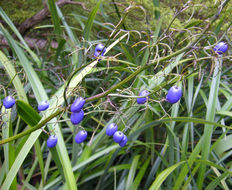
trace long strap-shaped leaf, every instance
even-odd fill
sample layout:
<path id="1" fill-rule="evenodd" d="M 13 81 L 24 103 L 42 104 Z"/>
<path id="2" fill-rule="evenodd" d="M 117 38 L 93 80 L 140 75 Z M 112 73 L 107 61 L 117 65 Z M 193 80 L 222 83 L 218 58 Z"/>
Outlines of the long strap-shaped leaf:
<path id="1" fill-rule="evenodd" d="M 1 26 L 1 30 L 3 31 L 5 37 L 7 38 L 8 42 L 18 57 L 22 66 L 23 66 L 24 70 L 26 73 L 32 87 L 34 93 L 38 102 L 48 99 L 47 95 L 37 75 L 29 62 L 27 58 L 22 50 L 16 43 L 6 30 Z M 9 189 L 12 182 L 24 160 L 28 154 L 30 150 L 38 138 L 41 132 L 41 130 L 35 131 L 37 132 L 32 133 L 19 153 L 6 178 L 2 186 L 2 189 Z M 74 190 L 77 189 L 74 176 L 72 170 L 72 169 L 66 148 L 63 139 L 61 131 L 58 125 L 55 126 L 56 130 L 56 134 L 59 138 L 59 142 L 57 146 L 56 147 L 59 157 L 63 165 L 63 169 L 65 178 L 69 188 Z M 53 122 L 57 121 L 53 118 Z"/>
<path id="2" fill-rule="evenodd" d="M 0 50 L 0 62 L 4 67 L 6 71 L 16 90 L 18 97 L 23 100 L 27 102 L 27 98 L 23 88 L 23 86 L 16 71 L 11 62 Z M 15 149 L 11 147 L 14 147 L 14 142 L 10 142 L 10 143 L 4 145 L 4 161 L 6 166 L 4 167 L 5 169 L 5 173 L 8 173 L 9 171 L 9 167 L 10 169 L 13 164 L 15 159 Z M 2 121 L 8 126 L 3 127 L 2 129 L 2 133 L 3 139 L 6 138 L 10 138 L 8 137 L 13 136 L 13 132 L 12 125 L 10 117 L 11 115 L 11 111 L 7 111 L 5 110 L 7 114 L 6 115 L 4 114 L 2 118 Z M 11 187 L 12 189 L 16 189 L 17 188 L 16 185 L 17 183 L 16 178 L 14 178 Z"/>
<path id="3" fill-rule="evenodd" d="M 210 149 L 211 137 L 213 131 L 213 127 L 210 123 L 206 123 L 205 125 L 205 129 L 204 134 L 191 154 L 188 160 L 188 165 L 190 166 L 185 165 L 182 169 L 177 180 L 175 184 L 174 189 L 178 190 L 185 179 L 185 178 L 189 170 L 189 167 L 191 167 L 193 163 L 192 161 L 196 159 L 202 149 L 203 159 L 207 160 Z M 214 121 L 215 110 L 216 106 L 216 99 L 218 92 L 220 76 L 220 62 L 217 60 L 216 66 L 214 72 L 209 95 L 209 99 L 207 107 L 207 111 L 206 120 L 210 122 Z M 204 177 L 206 166 L 204 165 L 200 168 L 200 172 L 198 180 L 198 189 L 201 189 L 202 187 Z"/>
<path id="4" fill-rule="evenodd" d="M 35 72 L 20 48 L 6 31 L 4 28 L 2 28 L 6 37 L 9 41 L 9 43 L 13 48 L 16 52 L 19 57 L 20 61 L 23 66 L 26 73 L 28 77 L 38 102 L 48 98 L 43 87 Z M 57 136 L 59 140 L 56 148 L 60 159 L 63 165 L 64 173 L 68 187 L 68 188 L 73 190 L 77 189 L 75 181 L 70 162 L 63 139 L 61 131 L 58 125 L 56 125 L 51 128 L 50 126 L 51 131 L 53 129 Z M 4 189 L 9 189 L 11 183 L 13 178 L 17 173 L 24 160 L 35 142 L 41 133 L 41 130 L 36 130 L 38 131 L 33 132 L 28 139 L 18 155 L 13 165 L 6 178 L 2 187 Z M 63 93 L 64 87 L 62 87 L 51 99 L 51 104 L 50 109 L 44 115 L 46 117 L 56 110 L 57 110 L 57 106 L 62 105 L 64 101 L 63 97 Z M 92 69 L 97 63 L 97 61 L 95 61 L 89 65 L 84 69 L 83 69 L 81 73 L 75 76 L 70 83 L 69 86 L 71 89 L 75 87 Z M 107 48 L 106 53 L 120 41 L 128 35 L 126 33 Z M 70 95 L 71 91 L 69 89 L 67 95 Z M 56 119 L 53 119 L 52 122 L 56 122 Z"/>
<path id="5" fill-rule="evenodd" d="M 98 1 L 98 2 L 89 15 L 86 25 L 84 29 L 83 35 L 86 41 L 87 40 L 88 42 L 90 34 L 90 33 L 93 23 L 94 20 L 97 12 L 99 8 L 101 1 L 101 0 Z"/>
<path id="6" fill-rule="evenodd" d="M 159 189 L 163 182 L 168 176 L 170 174 L 179 166 L 185 163 L 185 161 L 181 161 L 183 162 L 180 162 L 166 169 L 158 175 L 158 176 L 149 189 L 150 190 L 159 190 Z"/>
<path id="7" fill-rule="evenodd" d="M 206 120 L 210 121 L 214 121 L 216 109 L 217 100 L 219 87 L 221 73 L 222 59 L 223 58 L 216 58 L 214 59 L 215 65 L 215 67 L 211 84 L 210 89 L 209 97 L 208 101 L 207 106 Z M 204 134 L 202 137 L 204 142 L 202 148 L 202 158 L 203 160 L 207 160 L 209 156 L 211 144 L 211 140 L 213 131 L 213 126 L 207 124 L 206 126 L 205 124 Z M 198 189 L 202 189 L 203 184 L 205 175 L 206 165 L 202 165 L 202 167 L 200 167 L 200 172 L 198 178 L 198 184 L 197 182 Z"/>
<path id="8" fill-rule="evenodd" d="M 11 79 L 14 86 L 19 97 L 19 99 L 23 100 L 23 101 L 27 102 L 27 98 L 23 88 L 23 86 L 18 76 L 16 71 L 11 62 L 2 52 L 1 50 L 0 52 L 0 61 L 4 67 L 7 72 L 7 75 L 8 73 L 10 79 Z"/>

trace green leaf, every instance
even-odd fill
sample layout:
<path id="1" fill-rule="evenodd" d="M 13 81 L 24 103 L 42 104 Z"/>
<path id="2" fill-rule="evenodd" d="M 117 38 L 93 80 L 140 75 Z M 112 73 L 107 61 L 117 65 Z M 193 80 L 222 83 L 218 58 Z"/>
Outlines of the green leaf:
<path id="1" fill-rule="evenodd" d="M 16 102 L 17 108 L 17 112 L 22 119 L 23 120 L 30 126 L 32 127 L 38 124 L 38 123 L 41 119 L 41 116 L 28 104 L 20 100 L 17 100 Z"/>
<path id="2" fill-rule="evenodd" d="M 159 0 L 153 0 L 153 3 L 155 8 L 154 12 L 156 20 L 159 20 L 160 16 L 160 11 Z"/>
<path id="3" fill-rule="evenodd" d="M 149 189 L 150 190 L 159 190 L 159 189 L 162 184 L 166 179 L 176 168 L 185 163 L 187 162 L 183 161 L 181 162 L 180 162 L 166 169 L 158 175 L 156 179 L 153 183 Z"/>
<path id="4" fill-rule="evenodd" d="M 3 10 L 0 6 L 0 14 L 3 19 L 8 25 L 11 29 L 16 35 L 20 40 L 23 45 L 28 48 L 29 48 L 24 39 L 17 29 L 14 25 L 13 23 Z"/>
<path id="5" fill-rule="evenodd" d="M 91 156 L 90 154 L 88 159 L 86 156 L 86 160 L 84 160 L 73 167 L 73 170 L 74 172 L 79 170 L 81 168 L 88 165 L 89 164 L 94 160 L 105 155 L 119 147 L 119 145 L 115 145 L 111 146 L 102 150 L 103 151 L 100 151 Z M 45 186 L 44 189 L 45 190 L 47 190 L 53 186 L 61 180 L 61 178 L 59 177 L 57 178 L 53 181 Z M 88 155 L 88 151 L 89 151 L 88 149 L 87 153 Z M 89 148 L 90 147 L 86 148 L 89 149 Z"/>
<path id="6" fill-rule="evenodd" d="M 221 157 L 223 154 L 224 153 L 228 151 L 232 148 L 232 135 L 229 135 L 223 138 L 216 144 L 214 149 L 217 154 Z"/>
<path id="7" fill-rule="evenodd" d="M 209 190 L 216 189 L 217 186 L 218 188 L 218 185 L 222 180 L 228 176 L 230 175 L 228 174 L 230 173 L 226 172 L 222 174 L 210 183 L 205 189 L 205 190 Z M 225 187 L 224 189 L 226 189 Z"/>
<path id="8" fill-rule="evenodd" d="M 34 70 L 28 60 L 26 56 L 22 50 L 17 44 L 7 31 L 6 31 L 4 27 L 0 25 L 1 29 L 9 44 L 12 49 L 16 54 L 20 61 L 20 63 L 23 67 L 26 74 L 31 85 L 36 98 L 39 103 L 43 100 L 47 100 L 48 98 L 44 88 L 43 88 L 42 84 Z M 71 165 L 65 144 L 63 140 L 62 133 L 58 125 L 58 124 L 52 126 L 48 126 L 50 130 L 55 132 L 59 140 L 56 149 L 59 155 L 59 159 L 61 160 L 62 164 L 62 169 L 61 173 L 64 172 L 67 184 L 70 189 L 77 189 L 76 184 L 72 170 Z M 37 130 L 29 136 L 29 137 L 20 151 L 16 158 L 14 163 L 13 163 L 12 167 L 8 173 L 2 186 L 3 189 L 8 189 L 10 186 L 14 177 L 15 177 L 24 160 L 28 154 L 30 150 L 40 135 L 43 130 Z M 57 106 L 56 101 L 50 106 L 54 108 L 52 110 L 48 110 L 44 114 L 46 118 L 46 114 L 51 116 L 52 111 L 56 110 Z M 53 119 L 52 122 L 56 122 L 56 119 Z"/>
<path id="9" fill-rule="evenodd" d="M 120 45 L 123 50 L 125 55 L 129 61 L 135 64 L 135 61 L 133 57 L 129 51 L 128 52 L 128 47 L 126 48 L 121 42 Z"/>
<path id="10" fill-rule="evenodd" d="M 214 58 L 215 66 L 211 84 L 210 87 L 210 91 L 208 100 L 207 105 L 206 120 L 210 121 L 214 121 L 216 109 L 217 100 L 221 74 L 222 58 Z M 204 132 L 203 136 L 201 138 L 203 139 L 202 154 L 202 158 L 203 160 L 207 160 L 209 156 L 213 131 L 213 126 L 209 125 L 205 125 Z M 205 175 L 206 166 L 204 165 L 203 164 L 201 168 L 200 166 L 200 171 L 198 177 L 197 185 L 198 189 L 202 189 L 203 184 Z"/>
<path id="11" fill-rule="evenodd" d="M 145 176 L 144 175 L 146 171 L 150 161 L 150 156 L 141 167 L 138 174 L 137 175 L 134 181 L 133 182 L 133 183 L 129 189 L 132 190 L 138 189 L 139 185 L 140 184 L 143 177 L 147 177 Z"/>
<path id="12" fill-rule="evenodd" d="M 232 117 L 232 112 L 230 111 L 226 111 L 220 110 L 222 111 L 217 111 L 216 114 L 224 116 L 227 116 Z"/>
<path id="13" fill-rule="evenodd" d="M 15 147 L 14 142 L 10 142 L 9 144 L 5 144 L 3 147 L 4 155 L 5 170 L 7 174 L 8 173 L 12 166 L 14 162 L 15 158 Z M 5 139 L 11 137 L 13 134 L 12 124 L 11 117 L 11 110 L 7 110 L 4 108 L 2 108 L 4 114 L 5 111 L 5 113 L 2 118 L 3 124 L 4 124 L 2 130 L 2 138 Z M 10 188 L 13 190 L 16 190 L 17 188 L 17 183 L 16 178 L 14 178 Z"/>
<path id="14" fill-rule="evenodd" d="M 11 79 L 14 86 L 18 95 L 19 99 L 23 100 L 27 102 L 27 99 L 26 94 L 24 90 L 23 86 L 16 71 L 11 62 L 3 53 L 4 52 L 0 51 L 0 62 L 4 67 L 6 71 L 9 76 L 10 80 Z"/>
<path id="15" fill-rule="evenodd" d="M 98 2 L 89 15 L 87 22 L 85 26 L 83 34 L 84 38 L 84 39 L 88 41 L 89 39 L 90 34 L 92 27 L 95 17 L 100 5 L 101 1 L 101 0 L 98 1 Z"/>
<path id="16" fill-rule="evenodd" d="M 72 31 L 71 27 L 70 27 L 66 21 L 64 16 L 61 11 L 59 7 L 56 5 L 56 7 L 58 15 L 62 22 L 64 26 L 64 28 L 66 31 L 66 32 L 68 35 L 72 43 L 70 44 L 72 45 L 76 45 L 74 46 L 80 45 L 80 43 L 78 39 L 74 34 Z"/>
<path id="17" fill-rule="evenodd" d="M 129 172 L 127 179 L 126 185 L 126 189 L 129 189 L 131 186 L 134 180 L 134 177 L 138 166 L 140 155 L 136 155 L 133 159 Z"/>
<path id="18" fill-rule="evenodd" d="M 48 0 L 48 4 L 51 16 L 52 17 L 52 21 L 54 25 L 54 30 L 56 31 L 54 31 L 56 35 L 56 37 L 58 40 L 59 41 L 61 37 L 62 33 L 61 26 L 60 27 L 60 22 L 57 11 L 55 3 L 55 0 Z"/>

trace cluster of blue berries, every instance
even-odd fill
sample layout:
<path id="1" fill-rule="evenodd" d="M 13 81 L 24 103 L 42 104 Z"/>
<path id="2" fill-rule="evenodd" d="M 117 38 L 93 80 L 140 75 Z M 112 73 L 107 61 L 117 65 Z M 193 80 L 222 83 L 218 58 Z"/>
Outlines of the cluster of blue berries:
<path id="1" fill-rule="evenodd" d="M 71 106 L 71 111 L 72 113 L 70 118 L 72 123 L 75 125 L 79 124 L 83 119 L 84 117 L 84 112 L 82 109 L 85 103 L 85 101 L 82 97 L 78 97 Z M 113 136 L 114 141 L 120 145 L 122 147 L 124 147 L 127 143 L 127 136 L 120 131 L 117 131 L 118 127 L 115 123 L 112 123 L 107 126 L 106 130 L 106 134 L 109 136 Z M 182 90 L 180 87 L 176 86 L 172 86 L 168 91 L 167 95 L 165 100 L 170 103 L 173 104 L 177 103 L 181 98 L 182 96 Z M 224 42 L 220 42 L 212 49 L 216 52 L 215 53 L 219 55 L 223 54 L 227 51 L 228 47 L 228 45 Z M 137 103 L 139 104 L 143 104 L 148 101 L 149 96 L 147 96 L 151 93 L 146 90 L 142 90 L 138 95 L 142 97 L 141 98 L 137 98 Z M 76 143 L 82 143 L 87 137 L 87 133 L 85 130 L 81 130 L 76 134 L 75 139 Z M 101 56 L 103 56 L 106 50 L 103 44 L 98 44 L 95 49 L 94 56 L 97 57 L 101 54 Z M 7 96 L 3 102 L 3 103 L 6 108 L 10 108 L 14 105 L 15 101 L 12 96 Z M 47 141 L 47 146 L 50 148 L 54 147 L 57 143 L 57 137 L 55 136 L 50 136 Z M 44 101 L 39 104 L 38 109 L 40 111 L 46 110 L 49 106 L 49 104 L 45 101 Z"/>
<path id="2" fill-rule="evenodd" d="M 78 97 L 72 104 L 70 109 L 72 113 L 70 117 L 72 124 L 76 125 L 78 124 L 83 120 L 84 116 L 83 105 L 84 107 L 85 102 L 84 98 L 80 97 Z M 106 135 L 111 136 L 113 136 L 114 141 L 120 145 L 122 147 L 124 147 L 127 143 L 127 136 L 120 131 L 118 131 L 118 126 L 114 123 L 112 123 L 107 126 L 106 131 Z M 180 87 L 176 86 L 172 86 L 168 91 L 167 95 L 165 100 L 170 103 L 173 104 L 178 102 L 182 96 L 182 90 Z M 216 54 L 220 55 L 224 54 L 227 50 L 228 49 L 228 45 L 224 42 L 220 42 L 212 49 L 214 50 Z M 13 96 L 8 96 L 3 99 L 3 104 L 6 109 L 9 109 L 13 107 L 16 101 L 15 100 Z M 137 98 L 137 103 L 139 104 L 143 104 L 148 101 L 149 96 L 147 95 L 151 94 L 146 90 L 142 90 L 139 94 L 139 96 L 143 96 L 141 98 Z M 87 133 L 85 130 L 81 130 L 76 134 L 75 138 L 75 142 L 79 144 L 83 142 L 87 137 Z M 47 140 L 47 145 L 50 149 L 51 148 L 55 147 L 58 141 L 57 136 L 51 134 Z M 95 49 L 94 54 L 95 57 L 98 57 L 101 52 L 101 56 L 103 56 L 106 50 L 103 44 L 98 44 Z M 48 109 L 50 104 L 46 101 L 42 101 L 37 107 L 38 111 L 44 111 Z"/>
<path id="3" fill-rule="evenodd" d="M 178 102 L 182 96 L 182 89 L 180 87 L 176 86 L 172 86 L 168 91 L 167 96 L 166 94 L 166 98 L 165 100 L 170 103 L 173 104 Z M 150 93 L 146 90 L 142 90 L 139 94 L 139 96 L 143 96 L 145 97 L 137 98 L 137 103 L 139 104 L 143 104 L 148 101 L 148 96 Z"/>
<path id="4" fill-rule="evenodd" d="M 72 113 L 70 117 L 70 119 L 73 125 L 77 125 L 78 124 L 82 121 L 84 117 L 84 113 L 83 109 L 82 109 L 85 103 L 85 102 L 84 98 L 80 97 L 79 97 L 72 103 L 74 104 L 72 104 L 70 109 Z M 84 130 L 82 130 L 78 132 L 75 137 L 75 142 L 78 144 L 82 143 L 87 137 L 87 132 Z"/>
<path id="5" fill-rule="evenodd" d="M 84 113 L 83 109 L 82 109 L 85 103 L 85 102 L 84 98 L 80 97 L 78 97 L 72 104 L 70 109 L 72 113 L 70 117 L 72 124 L 76 125 L 80 123 L 83 119 L 84 117 Z M 78 144 L 82 143 L 87 137 L 87 132 L 84 130 L 82 130 L 78 132 L 75 137 L 75 142 Z M 52 148 L 56 146 L 57 142 L 57 137 L 54 135 L 50 135 L 47 141 L 47 146 L 50 148 Z M 39 111 L 43 111 L 47 109 L 49 106 L 49 104 L 47 102 L 43 101 L 38 105 L 38 109 Z"/>
<path id="6" fill-rule="evenodd" d="M 114 123 L 109 124 L 106 128 L 106 135 L 111 136 L 113 136 L 114 141 L 120 145 L 122 147 L 124 147 L 127 143 L 128 140 L 126 135 L 122 132 L 120 131 L 116 131 L 118 130 L 118 126 Z"/>
<path id="7" fill-rule="evenodd" d="M 85 103 L 85 99 L 81 97 L 78 97 L 73 103 L 71 106 L 70 111 L 72 112 L 70 118 L 70 120 L 73 125 L 77 125 L 82 121 L 84 117 L 84 113 L 83 109 L 82 109 Z M 75 137 L 75 141 L 78 145 L 79 144 L 86 140 L 88 134 L 87 133 L 85 130 L 82 130 L 78 132 Z M 101 56 L 103 56 L 106 50 L 103 44 L 98 44 L 95 49 L 94 56 L 97 57 L 101 54 Z M 50 148 L 52 148 L 56 146 L 57 142 L 57 137 L 54 135 L 50 135 L 47 141 L 47 146 Z M 42 102 L 38 105 L 38 109 L 39 111 L 43 111 L 47 109 L 49 106 L 49 105 L 46 101 Z"/>
<path id="8" fill-rule="evenodd" d="M 85 103 L 85 102 L 84 98 L 80 97 L 78 97 L 73 103 L 71 106 L 70 110 L 72 113 L 70 117 L 70 119 L 73 125 L 77 125 L 78 124 L 82 121 L 84 117 L 84 113 L 83 109 L 82 109 Z"/>

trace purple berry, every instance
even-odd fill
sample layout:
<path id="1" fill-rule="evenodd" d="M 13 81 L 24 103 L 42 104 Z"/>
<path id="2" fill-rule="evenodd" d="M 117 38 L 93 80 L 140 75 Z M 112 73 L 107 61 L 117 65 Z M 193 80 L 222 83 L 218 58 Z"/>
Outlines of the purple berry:
<path id="1" fill-rule="evenodd" d="M 45 111 L 47 108 L 48 110 L 49 104 L 47 101 L 43 101 L 39 103 L 38 108 L 37 106 L 38 111 Z"/>
<path id="2" fill-rule="evenodd" d="M 121 147 L 124 147 L 127 143 L 128 140 L 126 135 L 124 135 L 123 138 L 119 144 Z"/>
<path id="3" fill-rule="evenodd" d="M 120 131 L 116 131 L 113 136 L 113 138 L 116 143 L 120 143 L 122 140 L 124 136 L 124 134 Z"/>
<path id="4" fill-rule="evenodd" d="M 78 132 L 75 137 L 75 142 L 78 144 L 82 143 L 87 137 L 87 132 L 84 130 L 82 130 Z"/>
<path id="5" fill-rule="evenodd" d="M 172 86 L 168 91 L 167 96 L 166 94 L 166 99 L 169 103 L 173 104 L 179 101 L 182 95 L 182 91 L 180 87 L 176 86 Z"/>
<path id="6" fill-rule="evenodd" d="M 70 112 L 79 112 L 83 107 L 85 103 L 85 102 L 84 98 L 80 97 L 78 97 L 73 103 L 71 106 L 70 110 L 72 111 Z"/>
<path id="7" fill-rule="evenodd" d="M 54 135 L 53 135 L 49 136 L 49 138 L 47 140 L 47 144 L 48 148 L 52 148 L 56 146 L 58 140 L 56 136 Z"/>
<path id="8" fill-rule="evenodd" d="M 137 103 L 140 104 L 144 104 L 148 99 L 148 97 L 143 97 L 141 98 L 137 98 Z M 146 90 L 142 90 L 139 94 L 139 96 L 148 96 L 150 93 Z"/>
<path id="9" fill-rule="evenodd" d="M 103 56 L 105 52 L 107 50 L 104 48 L 104 45 L 100 43 L 100 44 L 97 45 L 94 52 L 94 55 L 95 57 L 98 57 L 100 53 L 101 53 L 101 56 Z M 103 48 L 105 49 L 103 50 Z M 103 50 L 103 51 L 102 51 Z M 102 52 L 102 53 L 101 53 Z"/>
<path id="10" fill-rule="evenodd" d="M 226 52 L 228 48 L 228 45 L 224 42 L 219 42 L 213 49 L 215 52 L 216 53 L 220 55 Z"/>
<path id="11" fill-rule="evenodd" d="M 8 96 L 3 99 L 3 104 L 6 109 L 12 108 L 13 107 L 15 103 L 15 99 L 11 96 Z"/>
<path id="12" fill-rule="evenodd" d="M 83 120 L 84 116 L 84 111 L 82 109 L 78 112 L 72 113 L 70 117 L 71 122 L 73 123 L 71 124 L 77 125 L 78 124 Z"/>
<path id="13" fill-rule="evenodd" d="M 108 125 L 106 129 L 106 135 L 111 136 L 113 136 L 116 131 L 117 131 L 118 127 L 115 123 L 112 123 Z"/>

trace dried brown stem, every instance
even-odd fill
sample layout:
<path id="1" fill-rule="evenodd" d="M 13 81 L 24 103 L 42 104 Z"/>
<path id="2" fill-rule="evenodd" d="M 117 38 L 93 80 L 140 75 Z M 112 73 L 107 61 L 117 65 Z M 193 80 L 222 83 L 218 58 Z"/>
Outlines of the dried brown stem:
<path id="1" fill-rule="evenodd" d="M 27 32 L 25 31 L 27 31 L 36 25 L 40 23 L 49 16 L 50 13 L 48 8 L 45 4 L 45 8 L 44 8 L 40 11 L 30 18 L 26 19 L 18 28 L 18 29 L 22 36 L 23 35 Z M 68 4 L 78 5 L 82 6 L 82 8 L 86 10 L 85 4 L 81 2 L 75 2 L 71 0 L 60 0 L 55 4 L 59 7 L 61 7 Z"/>
<path id="2" fill-rule="evenodd" d="M 40 23 L 49 16 L 50 13 L 48 8 L 45 3 L 45 7 L 40 11 L 30 18 L 26 19 L 23 23 L 18 26 L 18 30 L 22 36 L 26 34 L 27 31 Z M 25 40 L 31 49 L 36 47 L 40 49 L 41 49 L 45 48 L 48 42 L 47 40 L 43 39 L 39 39 L 35 38 L 25 37 Z M 86 10 L 88 9 L 85 7 L 85 3 L 81 2 L 78 2 L 70 0 L 60 0 L 56 3 L 58 7 L 61 7 L 68 4 L 77 5 L 83 6 L 81 7 Z M 8 43 L 4 36 L 0 35 L 0 45 L 3 46 L 8 46 Z M 52 41 L 51 43 L 51 47 L 53 48 L 57 48 L 58 47 L 58 43 L 56 41 Z M 17 36 L 13 35 L 14 38 Z"/>

